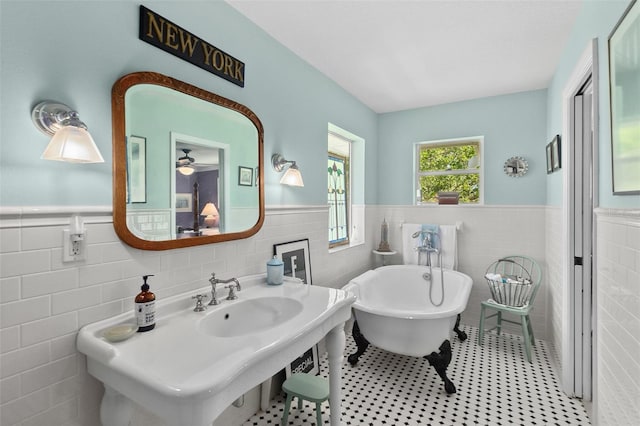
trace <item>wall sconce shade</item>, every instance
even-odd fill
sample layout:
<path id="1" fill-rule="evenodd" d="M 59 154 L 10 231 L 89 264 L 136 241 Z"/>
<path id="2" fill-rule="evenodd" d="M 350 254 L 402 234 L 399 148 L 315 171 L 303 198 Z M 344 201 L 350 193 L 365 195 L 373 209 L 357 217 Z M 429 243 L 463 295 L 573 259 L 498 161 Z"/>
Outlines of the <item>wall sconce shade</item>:
<path id="1" fill-rule="evenodd" d="M 216 220 L 219 216 L 219 212 L 216 207 L 212 202 L 207 202 L 204 207 L 200 215 L 205 216 L 205 218 L 203 222 L 205 226 L 210 227 L 214 227 Z"/>
<path id="2" fill-rule="evenodd" d="M 37 128 L 42 132 L 52 137 L 50 142 L 41 157 L 42 159 L 80 163 L 103 163 L 104 159 L 96 145 L 86 126 L 79 118 L 78 113 L 66 105 L 52 101 L 44 101 L 37 104 L 32 111 L 32 120 Z"/>
<path id="3" fill-rule="evenodd" d="M 304 187 L 304 184 L 301 173 L 298 168 L 295 161 L 291 161 L 287 160 L 281 155 L 276 153 L 272 157 L 272 165 L 275 171 L 279 172 L 283 171 L 286 164 L 290 163 L 290 166 L 282 177 L 280 181 L 281 184 L 292 186 Z"/>

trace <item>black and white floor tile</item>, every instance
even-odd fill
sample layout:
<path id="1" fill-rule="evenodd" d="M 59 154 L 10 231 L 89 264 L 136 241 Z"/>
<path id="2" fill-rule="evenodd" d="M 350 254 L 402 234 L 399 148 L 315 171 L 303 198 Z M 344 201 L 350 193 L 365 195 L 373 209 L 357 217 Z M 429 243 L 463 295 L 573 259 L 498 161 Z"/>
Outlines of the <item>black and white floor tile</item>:
<path id="1" fill-rule="evenodd" d="M 447 373 L 457 388 L 457 393 L 448 396 L 444 390 L 442 381 L 426 360 L 387 352 L 371 346 L 353 368 L 346 360 L 346 355 L 355 352 L 356 348 L 352 338 L 348 336 L 343 369 L 341 425 L 390 425 L 394 426 L 431 425 L 449 426 L 458 425 L 487 425 L 491 426 L 510 425 L 590 425 L 589 419 L 580 400 L 569 398 L 561 390 L 550 360 L 550 354 L 543 341 L 537 341 L 533 353 L 533 364 L 526 361 L 521 337 L 507 334 L 498 337 L 485 333 L 484 346 L 477 346 L 477 331 L 475 327 L 463 326 L 469 338 L 463 342 L 452 339 L 453 357 Z M 258 412 L 242 426 L 280 425 L 284 407 L 284 396 L 280 395 L 266 412 Z M 305 401 L 302 410 L 297 410 L 297 400 L 293 400 L 288 425 L 315 425 L 315 405 Z M 329 424 L 328 401 L 322 405 L 324 424 Z M 328 377 L 328 362 L 323 358 L 320 375 Z"/>

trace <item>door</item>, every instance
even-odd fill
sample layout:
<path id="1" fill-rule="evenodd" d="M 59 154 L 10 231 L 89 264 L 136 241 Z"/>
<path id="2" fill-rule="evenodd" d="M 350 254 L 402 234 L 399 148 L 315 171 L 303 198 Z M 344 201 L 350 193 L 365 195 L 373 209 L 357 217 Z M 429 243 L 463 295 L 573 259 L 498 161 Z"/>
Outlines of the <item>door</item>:
<path id="1" fill-rule="evenodd" d="M 572 245 L 573 270 L 571 276 L 571 286 L 573 295 L 574 325 L 573 341 L 574 357 L 574 396 L 591 401 L 592 393 L 592 272 L 593 209 L 594 205 L 593 188 L 594 177 L 593 164 L 593 123 L 593 86 L 590 76 L 574 97 L 574 129 L 573 148 L 568 151 L 573 173 L 573 187 L 569 194 L 570 216 L 573 222 L 571 232 L 573 236 Z"/>

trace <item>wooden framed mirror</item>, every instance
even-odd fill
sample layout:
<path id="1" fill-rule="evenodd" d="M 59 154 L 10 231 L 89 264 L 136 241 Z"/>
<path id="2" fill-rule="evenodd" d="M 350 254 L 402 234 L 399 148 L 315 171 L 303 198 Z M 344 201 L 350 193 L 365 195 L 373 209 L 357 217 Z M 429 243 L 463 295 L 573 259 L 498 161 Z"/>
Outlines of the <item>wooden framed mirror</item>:
<path id="1" fill-rule="evenodd" d="M 117 80 L 112 89 L 113 163 L 113 189 L 114 227 L 117 234 L 124 242 L 133 247 L 148 250 L 165 250 L 246 238 L 258 232 L 264 221 L 263 141 L 263 127 L 257 116 L 247 107 L 179 80 L 155 72 L 139 72 L 126 75 Z M 252 185 L 248 185 L 246 179 L 239 181 L 239 172 L 245 178 L 249 169 L 253 171 Z"/>

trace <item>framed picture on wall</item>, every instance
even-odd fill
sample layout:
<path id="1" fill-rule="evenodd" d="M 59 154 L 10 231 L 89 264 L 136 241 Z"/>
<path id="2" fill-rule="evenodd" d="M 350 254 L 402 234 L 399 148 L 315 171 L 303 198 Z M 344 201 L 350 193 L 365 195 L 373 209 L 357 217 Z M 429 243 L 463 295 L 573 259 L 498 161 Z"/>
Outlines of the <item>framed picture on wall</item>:
<path id="1" fill-rule="evenodd" d="M 553 172 L 553 160 L 552 156 L 551 143 L 546 144 L 546 166 L 547 174 L 549 174 Z"/>
<path id="2" fill-rule="evenodd" d="M 561 157 L 560 136 L 556 135 L 550 144 L 551 146 L 552 170 L 557 172 L 561 167 Z"/>
<path id="3" fill-rule="evenodd" d="M 146 203 L 146 138 L 132 135 L 127 139 L 127 162 L 129 173 L 127 174 L 128 182 L 128 201 L 131 203 Z"/>
<path id="4" fill-rule="evenodd" d="M 284 275 L 301 279 L 304 284 L 312 284 L 311 279 L 311 270 L 309 250 L 309 239 L 303 239 L 286 243 L 276 244 L 274 246 L 274 253 L 284 264 Z"/>
<path id="5" fill-rule="evenodd" d="M 612 173 L 612 187 L 614 195 L 629 195 L 640 194 L 640 95 L 640 62 L 638 58 L 638 51 L 640 44 L 640 1 L 634 0 L 627 9 L 609 37 L 609 69 Z"/>
<path id="6" fill-rule="evenodd" d="M 176 212 L 192 212 L 193 208 L 192 207 L 192 193 L 177 193 L 175 203 L 176 208 Z"/>
<path id="7" fill-rule="evenodd" d="M 253 168 L 247 167 L 239 166 L 239 170 L 238 183 L 241 186 L 253 186 Z"/>

